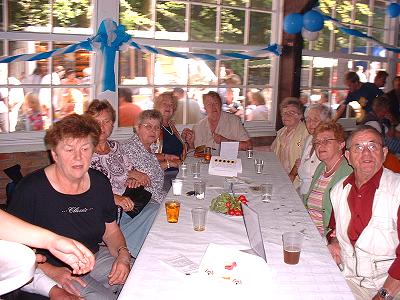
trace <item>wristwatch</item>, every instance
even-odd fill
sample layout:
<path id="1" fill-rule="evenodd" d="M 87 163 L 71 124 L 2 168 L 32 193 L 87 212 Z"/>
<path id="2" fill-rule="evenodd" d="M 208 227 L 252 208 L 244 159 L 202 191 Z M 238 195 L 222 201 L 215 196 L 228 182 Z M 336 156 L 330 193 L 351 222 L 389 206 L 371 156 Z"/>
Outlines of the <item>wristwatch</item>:
<path id="1" fill-rule="evenodd" d="M 383 299 L 388 300 L 392 300 L 395 298 L 389 294 L 388 290 L 383 287 L 378 290 L 378 296 L 382 298 Z"/>

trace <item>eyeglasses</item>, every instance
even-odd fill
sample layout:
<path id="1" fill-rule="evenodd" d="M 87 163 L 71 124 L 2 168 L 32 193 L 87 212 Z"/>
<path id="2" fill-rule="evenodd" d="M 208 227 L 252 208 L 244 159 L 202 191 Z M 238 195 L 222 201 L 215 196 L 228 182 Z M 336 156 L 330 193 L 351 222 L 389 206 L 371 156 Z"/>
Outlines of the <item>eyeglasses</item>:
<path id="1" fill-rule="evenodd" d="M 379 150 L 382 146 L 382 144 L 377 143 L 373 142 L 369 141 L 371 142 L 365 142 L 353 145 L 348 149 L 351 149 L 353 152 L 358 153 L 362 153 L 366 147 L 370 152 L 375 152 Z"/>
<path id="2" fill-rule="evenodd" d="M 314 147 L 315 148 L 320 146 L 321 145 L 326 145 L 332 143 L 330 142 L 338 139 L 334 138 L 330 138 L 328 139 L 318 140 L 314 140 L 312 143 Z"/>
<path id="3" fill-rule="evenodd" d="M 299 113 L 294 111 L 284 111 L 286 112 L 281 112 L 281 115 L 284 116 L 295 116 L 299 115 Z"/>
<path id="4" fill-rule="evenodd" d="M 320 119 L 312 118 L 307 117 L 306 119 L 305 117 L 305 120 L 306 122 L 310 122 L 317 123 L 321 121 Z"/>
<path id="5" fill-rule="evenodd" d="M 161 127 L 157 125 L 155 126 L 150 125 L 152 124 L 145 123 L 143 124 L 141 124 L 146 130 L 151 131 L 160 131 L 161 129 Z"/>

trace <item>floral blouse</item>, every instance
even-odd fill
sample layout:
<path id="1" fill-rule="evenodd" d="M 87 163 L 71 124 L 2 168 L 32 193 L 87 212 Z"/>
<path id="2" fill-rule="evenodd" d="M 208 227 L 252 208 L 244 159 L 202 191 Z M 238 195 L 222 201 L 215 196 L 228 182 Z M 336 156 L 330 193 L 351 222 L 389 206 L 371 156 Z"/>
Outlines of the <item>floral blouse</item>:
<path id="1" fill-rule="evenodd" d="M 144 173 L 148 175 L 151 181 L 151 185 L 149 187 L 145 187 L 145 189 L 152 193 L 152 200 L 161 203 L 164 199 L 166 195 L 163 190 L 164 176 L 164 172 L 161 167 L 156 157 L 155 152 L 156 147 L 152 147 L 152 152 L 147 151 L 135 132 L 132 137 L 122 142 L 121 141 L 121 146 L 122 152 L 125 157 L 133 167 L 136 170 Z"/>
<path id="2" fill-rule="evenodd" d="M 132 169 L 132 165 L 124 156 L 119 142 L 111 140 L 107 141 L 107 142 L 111 149 L 111 151 L 107 154 L 101 154 L 95 153 L 93 154 L 90 166 L 92 168 L 98 170 L 108 177 L 110 181 L 112 188 L 114 194 L 121 195 L 123 194 L 126 188 L 125 184 L 128 177 L 128 172 Z"/>

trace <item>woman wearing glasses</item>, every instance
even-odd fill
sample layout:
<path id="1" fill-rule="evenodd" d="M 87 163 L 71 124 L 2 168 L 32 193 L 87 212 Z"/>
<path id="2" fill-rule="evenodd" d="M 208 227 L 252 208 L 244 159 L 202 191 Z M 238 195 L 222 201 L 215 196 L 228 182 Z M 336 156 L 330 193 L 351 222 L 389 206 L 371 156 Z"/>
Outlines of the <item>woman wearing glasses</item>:
<path id="1" fill-rule="evenodd" d="M 302 113 L 302 105 L 297 98 L 290 97 L 284 99 L 280 105 L 280 110 L 284 127 L 277 132 L 277 136 L 271 147 L 273 151 L 277 156 L 286 172 L 289 174 L 293 168 L 297 159 L 299 159 L 307 136 L 309 135 L 306 127 L 301 120 L 303 116 Z M 299 179 L 296 175 L 291 178 L 296 188 L 299 186 Z"/>
<path id="2" fill-rule="evenodd" d="M 114 200 L 115 204 L 121 207 L 123 211 L 119 223 L 126 240 L 128 248 L 133 256 L 137 257 L 139 251 L 145 239 L 152 224 L 159 207 L 158 203 L 153 201 L 149 203 L 152 194 L 144 189 L 151 184 L 150 176 L 145 172 L 135 169 L 133 160 L 129 159 L 123 152 L 120 143 L 117 141 L 109 139 L 114 127 L 116 116 L 115 110 L 107 100 L 100 100 L 94 99 L 87 109 L 86 114 L 92 116 L 97 122 L 101 129 L 99 140 L 94 153 L 91 159 L 90 167 L 99 171 L 106 175 L 110 181 L 112 188 Z"/>
<path id="3" fill-rule="evenodd" d="M 306 138 L 304 146 L 301 157 L 296 163 L 289 175 L 289 176 L 293 181 L 297 174 L 300 180 L 299 193 L 303 199 L 307 194 L 309 190 L 313 176 L 317 167 L 321 162 L 318 158 L 312 143 L 313 136 L 315 129 L 321 122 L 330 120 L 331 115 L 331 111 L 329 107 L 325 105 L 316 103 L 308 106 L 304 113 L 305 117 L 305 123 L 308 131 L 310 135 Z"/>
<path id="4" fill-rule="evenodd" d="M 318 125 L 314 132 L 313 139 L 313 145 L 317 156 L 321 162 L 318 166 L 314 174 L 308 194 L 305 199 L 305 205 L 309 213 L 311 218 L 319 231 L 324 237 L 327 232 L 332 210 L 330 198 L 330 192 L 334 185 L 343 178 L 349 175 L 353 171 L 343 154 L 345 145 L 344 130 L 340 124 L 333 122 L 323 122 Z"/>
<path id="5" fill-rule="evenodd" d="M 164 176 L 164 169 L 168 169 L 168 164 L 164 162 L 159 163 L 155 154 L 157 147 L 156 142 L 160 135 L 162 122 L 162 114 L 157 110 L 146 110 L 141 112 L 138 118 L 138 122 L 135 127 L 135 131 L 131 138 L 121 143 L 122 151 L 127 158 L 136 170 L 146 174 L 149 178 L 149 184 L 144 188 L 148 191 L 152 193 L 152 200 L 159 203 L 162 202 L 166 194 L 163 190 Z"/>

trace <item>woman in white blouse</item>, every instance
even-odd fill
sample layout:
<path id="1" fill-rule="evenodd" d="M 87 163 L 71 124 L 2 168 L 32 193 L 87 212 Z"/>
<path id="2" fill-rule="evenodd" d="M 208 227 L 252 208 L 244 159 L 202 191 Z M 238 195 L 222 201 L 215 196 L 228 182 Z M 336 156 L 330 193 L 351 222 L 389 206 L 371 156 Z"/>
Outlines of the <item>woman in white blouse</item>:
<path id="1" fill-rule="evenodd" d="M 313 135 L 316 127 L 323 121 L 328 121 L 331 116 L 331 110 L 328 106 L 321 104 L 316 103 L 308 106 L 305 112 L 305 119 L 306 127 L 310 135 L 306 138 L 301 157 L 296 163 L 291 172 L 292 175 L 297 174 L 300 179 L 299 194 L 303 197 L 307 194 L 315 171 L 320 162 L 316 154 L 312 144 Z"/>

